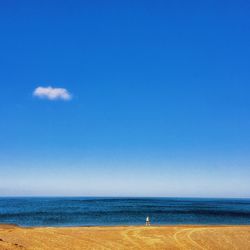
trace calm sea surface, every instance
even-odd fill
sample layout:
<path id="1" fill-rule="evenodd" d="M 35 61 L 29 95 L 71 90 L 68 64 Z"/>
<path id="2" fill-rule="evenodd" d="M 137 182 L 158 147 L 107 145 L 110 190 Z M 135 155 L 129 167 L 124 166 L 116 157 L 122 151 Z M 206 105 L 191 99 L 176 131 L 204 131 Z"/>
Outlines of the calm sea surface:
<path id="1" fill-rule="evenodd" d="M 84 197 L 78 198 L 68 198 L 0 198 L 0 223 L 12 223 L 24 226 L 68 226 L 91 225 L 140 225 L 144 224 L 146 216 L 150 216 L 152 224 L 250 224 L 250 199 L 204 199 L 182 198 L 88 198 Z"/>

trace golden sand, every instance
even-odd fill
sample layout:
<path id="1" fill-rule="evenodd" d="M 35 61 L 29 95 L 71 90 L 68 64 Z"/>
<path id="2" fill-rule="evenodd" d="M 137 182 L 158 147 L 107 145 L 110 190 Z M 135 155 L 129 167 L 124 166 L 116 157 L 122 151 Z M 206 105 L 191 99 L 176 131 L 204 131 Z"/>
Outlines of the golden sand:
<path id="1" fill-rule="evenodd" d="M 245 250 L 250 249 L 250 226 L 154 226 L 146 227 L 142 226 L 114 227 L 66 227 L 62 228 L 56 227 L 24 228 L 5 225 L 0 225 L 0 249 L 30 249 L 34 250 L 43 249 L 55 250 L 60 249 L 64 250 L 73 249 L 113 249 L 117 250 L 122 249 L 208 249 L 241 249 Z"/>

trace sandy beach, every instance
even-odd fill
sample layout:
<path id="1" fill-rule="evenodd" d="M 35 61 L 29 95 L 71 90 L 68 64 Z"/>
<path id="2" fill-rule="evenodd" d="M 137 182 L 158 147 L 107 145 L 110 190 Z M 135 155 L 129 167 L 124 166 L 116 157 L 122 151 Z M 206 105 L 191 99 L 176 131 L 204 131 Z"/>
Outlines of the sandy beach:
<path id="1" fill-rule="evenodd" d="M 250 249 L 250 226 L 154 226 L 146 227 L 142 226 L 102 227 L 47 227 L 25 228 L 9 225 L 0 225 L 0 249 L 72 249 Z"/>

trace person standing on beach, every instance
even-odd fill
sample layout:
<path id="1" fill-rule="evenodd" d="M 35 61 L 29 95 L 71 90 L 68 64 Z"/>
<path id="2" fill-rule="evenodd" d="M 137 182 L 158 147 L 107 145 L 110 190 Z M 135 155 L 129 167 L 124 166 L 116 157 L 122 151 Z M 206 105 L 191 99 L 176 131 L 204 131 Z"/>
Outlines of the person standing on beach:
<path id="1" fill-rule="evenodd" d="M 146 218 L 146 226 L 150 226 L 150 219 L 148 215 Z"/>

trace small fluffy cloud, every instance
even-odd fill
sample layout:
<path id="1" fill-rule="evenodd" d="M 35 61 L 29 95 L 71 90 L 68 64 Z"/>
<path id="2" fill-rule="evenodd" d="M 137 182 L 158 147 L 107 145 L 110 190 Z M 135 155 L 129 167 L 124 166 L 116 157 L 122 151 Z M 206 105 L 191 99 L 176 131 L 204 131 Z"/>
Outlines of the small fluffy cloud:
<path id="1" fill-rule="evenodd" d="M 50 86 L 48 87 L 38 87 L 34 90 L 33 95 L 37 97 L 52 100 L 69 100 L 73 97 L 72 96 L 68 91 L 67 89 L 63 88 L 54 88 Z"/>

